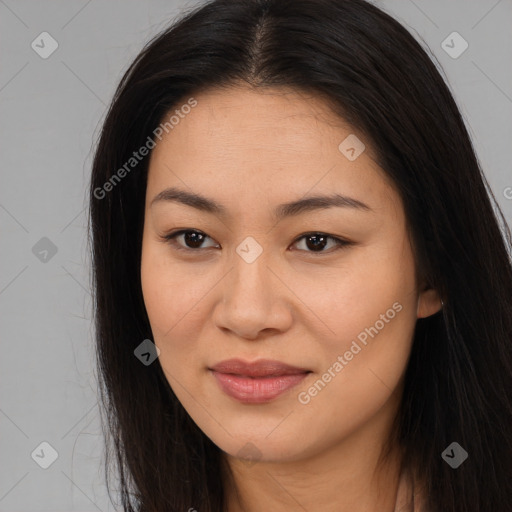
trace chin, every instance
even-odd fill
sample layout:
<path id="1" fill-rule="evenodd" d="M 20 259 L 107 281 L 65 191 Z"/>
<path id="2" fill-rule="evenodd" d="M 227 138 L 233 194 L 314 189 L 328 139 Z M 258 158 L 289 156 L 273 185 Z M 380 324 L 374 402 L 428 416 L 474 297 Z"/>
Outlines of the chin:
<path id="1" fill-rule="evenodd" d="M 247 435 L 247 431 L 238 433 L 231 431 L 231 437 L 224 432 L 221 436 L 208 436 L 219 448 L 229 456 L 242 461 L 249 466 L 253 465 L 257 463 L 290 462 L 301 459 L 305 454 L 305 450 L 304 437 L 300 434 L 295 437 L 288 434 L 284 435 L 277 435 L 271 434 L 272 439 L 267 435 L 273 428 L 269 428 L 259 434 Z"/>

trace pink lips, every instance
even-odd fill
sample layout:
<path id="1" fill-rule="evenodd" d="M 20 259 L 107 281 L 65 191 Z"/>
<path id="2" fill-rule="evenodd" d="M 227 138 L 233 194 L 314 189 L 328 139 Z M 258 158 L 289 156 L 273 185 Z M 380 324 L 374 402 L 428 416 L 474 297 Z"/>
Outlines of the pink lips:
<path id="1" fill-rule="evenodd" d="M 262 403 L 270 401 L 296 385 L 303 380 L 310 371 L 304 368 L 295 367 L 273 360 L 261 360 L 251 363 L 238 359 L 230 359 L 217 364 L 210 368 L 220 387 L 226 394 L 239 401 L 247 403 Z"/>

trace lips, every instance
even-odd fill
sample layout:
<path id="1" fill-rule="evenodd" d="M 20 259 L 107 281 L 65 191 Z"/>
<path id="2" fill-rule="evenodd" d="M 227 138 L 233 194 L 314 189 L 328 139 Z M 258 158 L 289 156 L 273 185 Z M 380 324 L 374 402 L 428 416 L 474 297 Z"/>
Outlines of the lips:
<path id="1" fill-rule="evenodd" d="M 311 371 L 305 368 L 292 366 L 275 360 L 261 360 L 253 362 L 246 362 L 240 359 L 230 359 L 217 364 L 210 368 L 220 387 L 228 396 L 245 403 L 262 403 L 270 401 L 301 382 Z"/>
<path id="2" fill-rule="evenodd" d="M 293 375 L 310 372 L 309 369 L 291 366 L 276 360 L 261 360 L 253 362 L 246 362 L 240 359 L 231 359 L 218 363 L 209 369 L 221 373 L 238 375 L 250 377 L 265 377 L 272 376 Z"/>

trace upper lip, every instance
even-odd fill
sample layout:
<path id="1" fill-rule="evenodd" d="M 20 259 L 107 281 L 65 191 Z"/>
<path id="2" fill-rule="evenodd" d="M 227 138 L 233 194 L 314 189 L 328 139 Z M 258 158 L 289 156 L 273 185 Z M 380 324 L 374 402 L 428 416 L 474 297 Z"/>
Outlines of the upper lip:
<path id="1" fill-rule="evenodd" d="M 229 359 L 216 364 L 208 369 L 221 373 L 232 374 L 253 377 L 264 377 L 271 376 L 292 375 L 311 372 L 305 368 L 292 366 L 276 360 L 271 360 L 263 359 L 252 362 L 245 361 L 240 359 Z"/>

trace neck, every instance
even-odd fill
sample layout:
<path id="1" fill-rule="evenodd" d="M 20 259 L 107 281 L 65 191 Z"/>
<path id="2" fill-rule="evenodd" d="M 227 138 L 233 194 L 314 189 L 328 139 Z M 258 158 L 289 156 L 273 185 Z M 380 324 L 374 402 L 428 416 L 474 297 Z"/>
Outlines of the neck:
<path id="1" fill-rule="evenodd" d="M 303 512 L 307 510 L 322 510 L 322 512 L 365 512 L 377 510 L 381 512 L 394 512 L 400 475 L 400 451 L 395 445 L 386 460 L 379 462 L 382 450 L 382 443 L 375 440 L 383 437 L 376 435 L 375 425 L 367 425 L 343 440 L 338 445 L 329 447 L 311 457 L 298 460 L 284 462 L 260 461 L 252 465 L 229 455 L 225 458 L 230 470 L 230 477 L 226 478 L 226 512 L 255 512 L 263 510 L 281 510 Z"/>

